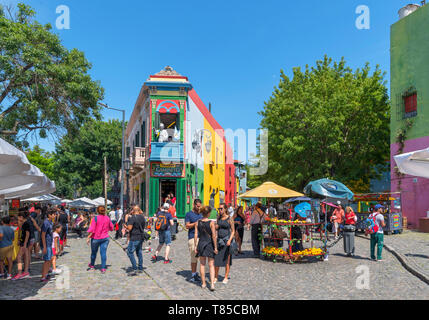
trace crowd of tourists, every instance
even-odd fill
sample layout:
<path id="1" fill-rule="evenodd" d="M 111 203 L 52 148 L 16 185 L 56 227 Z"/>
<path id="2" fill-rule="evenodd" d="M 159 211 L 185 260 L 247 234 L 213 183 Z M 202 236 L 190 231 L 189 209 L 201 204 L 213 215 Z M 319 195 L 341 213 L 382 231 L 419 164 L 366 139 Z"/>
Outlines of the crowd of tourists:
<path id="1" fill-rule="evenodd" d="M 45 282 L 49 281 L 49 276 L 59 274 L 63 271 L 56 267 L 56 261 L 57 257 L 63 255 L 65 246 L 67 248 L 67 234 L 71 218 L 70 213 L 64 206 L 46 206 L 42 207 L 37 205 L 36 206 L 20 208 L 17 216 L 6 216 L 1 219 L 0 232 L 0 276 L 13 281 L 28 278 L 30 277 L 30 265 L 32 259 L 41 259 L 44 261 L 42 269 L 42 276 L 41 281 Z M 14 263 L 16 263 L 16 275 L 12 275 Z M 17 242 L 17 246 L 13 245 Z"/>
<path id="2" fill-rule="evenodd" d="M 171 254 L 171 247 L 178 229 L 176 213 L 176 199 L 173 194 L 169 194 L 152 217 L 145 216 L 139 206 L 133 206 L 123 212 L 120 207 L 112 208 L 108 214 L 104 206 L 98 206 L 94 212 L 77 211 L 72 214 L 65 206 L 36 206 L 20 208 L 17 216 L 7 216 L 2 218 L 0 228 L 0 276 L 13 281 L 30 277 L 30 265 L 32 259 L 43 259 L 41 282 L 47 282 L 52 277 L 62 272 L 57 266 L 57 257 L 61 256 L 67 246 L 67 235 L 69 231 L 74 231 L 79 239 L 85 237 L 91 252 L 87 270 L 94 270 L 96 258 L 99 250 L 101 258 L 101 273 L 105 274 L 107 267 L 107 250 L 110 239 L 110 232 L 114 232 L 114 239 L 125 239 L 124 248 L 131 262 L 130 276 L 143 272 L 143 251 L 152 252 L 151 263 L 157 263 L 161 261 L 165 264 L 172 263 Z M 209 272 L 209 289 L 214 290 L 219 278 L 220 267 L 226 269 L 221 283 L 228 284 L 233 256 L 243 254 L 242 247 L 245 227 L 250 232 L 253 257 L 259 257 L 261 249 L 262 227 L 266 218 L 277 214 L 272 204 L 267 209 L 259 202 L 246 210 L 241 206 L 235 208 L 222 202 L 217 210 L 216 219 L 211 219 L 213 208 L 202 205 L 202 200 L 196 199 L 193 203 L 193 209 L 185 215 L 185 227 L 188 233 L 188 246 L 190 258 L 191 276 L 188 280 L 194 283 L 200 283 L 203 288 L 207 288 L 206 273 L 206 265 Z M 346 212 L 340 204 L 328 217 L 336 240 L 343 226 L 356 224 L 356 216 L 351 208 L 347 207 Z M 381 261 L 384 222 L 382 205 L 378 205 L 374 214 L 374 221 L 379 226 L 378 231 L 371 235 L 371 259 Z M 292 237 L 299 239 L 303 236 L 299 227 L 292 230 Z M 153 250 L 150 246 L 153 239 L 158 239 L 158 246 Z M 16 262 L 16 274 L 12 275 L 13 267 Z M 164 257 L 160 256 L 165 246 Z M 293 250 L 302 250 L 302 246 Z M 377 257 L 374 251 L 377 246 Z M 145 241 L 147 246 L 143 248 Z"/>

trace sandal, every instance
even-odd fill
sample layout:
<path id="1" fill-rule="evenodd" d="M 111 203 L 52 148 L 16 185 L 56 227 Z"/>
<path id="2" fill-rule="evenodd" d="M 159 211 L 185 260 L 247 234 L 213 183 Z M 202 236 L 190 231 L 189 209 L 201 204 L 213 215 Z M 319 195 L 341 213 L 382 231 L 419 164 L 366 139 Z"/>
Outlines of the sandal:
<path id="1" fill-rule="evenodd" d="M 228 283 L 228 279 L 226 277 L 222 282 L 223 284 L 227 284 Z"/>

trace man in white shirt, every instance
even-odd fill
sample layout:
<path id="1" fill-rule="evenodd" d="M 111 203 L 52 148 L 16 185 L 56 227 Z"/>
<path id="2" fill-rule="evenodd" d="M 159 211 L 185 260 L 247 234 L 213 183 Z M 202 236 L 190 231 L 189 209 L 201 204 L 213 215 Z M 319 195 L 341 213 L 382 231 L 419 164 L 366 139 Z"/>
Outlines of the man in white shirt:
<path id="1" fill-rule="evenodd" d="M 115 211 L 113 211 L 114 213 L 114 218 L 118 226 L 117 230 L 116 230 L 115 239 L 119 239 L 121 231 L 120 233 L 120 231 L 122 228 L 122 221 L 121 221 L 123 213 L 122 209 L 118 206 L 117 206 Z M 112 219 L 111 212 L 109 214 L 111 218 L 112 222 L 113 223 L 114 223 Z M 115 228 L 116 229 L 116 225 Z"/>

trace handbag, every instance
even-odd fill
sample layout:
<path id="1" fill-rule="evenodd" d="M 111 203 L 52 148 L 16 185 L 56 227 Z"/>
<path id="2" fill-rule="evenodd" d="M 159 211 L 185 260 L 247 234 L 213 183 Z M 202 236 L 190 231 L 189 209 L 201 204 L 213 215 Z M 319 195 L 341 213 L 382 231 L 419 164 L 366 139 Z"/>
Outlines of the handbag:
<path id="1" fill-rule="evenodd" d="M 234 255 L 238 255 L 238 246 L 234 238 L 231 243 L 230 249 L 231 251 Z"/>

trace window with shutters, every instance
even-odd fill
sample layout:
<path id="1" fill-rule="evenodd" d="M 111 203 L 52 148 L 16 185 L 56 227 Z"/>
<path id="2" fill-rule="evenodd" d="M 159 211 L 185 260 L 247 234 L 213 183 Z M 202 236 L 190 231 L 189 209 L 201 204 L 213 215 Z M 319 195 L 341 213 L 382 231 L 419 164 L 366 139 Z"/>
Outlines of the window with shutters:
<path id="1" fill-rule="evenodd" d="M 400 121 L 407 118 L 416 117 L 418 112 L 418 96 L 416 88 L 412 86 L 406 90 L 402 94 L 398 94 L 397 99 L 396 97 L 397 103 L 397 120 Z"/>

